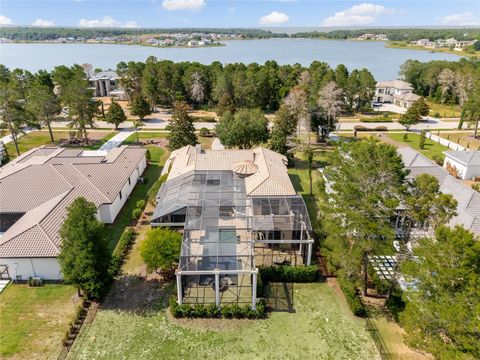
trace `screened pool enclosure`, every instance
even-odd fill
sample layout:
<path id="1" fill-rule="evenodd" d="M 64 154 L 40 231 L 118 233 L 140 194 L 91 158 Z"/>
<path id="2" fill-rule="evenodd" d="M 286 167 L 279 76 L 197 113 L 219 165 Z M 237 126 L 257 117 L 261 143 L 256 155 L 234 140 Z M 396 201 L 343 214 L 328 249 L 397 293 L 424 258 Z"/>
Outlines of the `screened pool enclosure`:
<path id="1" fill-rule="evenodd" d="M 231 171 L 204 171 L 192 170 L 184 175 L 173 178 L 164 183 L 157 196 L 157 205 L 152 220 L 152 226 L 166 226 L 176 228 L 184 232 L 177 274 L 178 303 L 251 304 L 253 309 L 256 305 L 257 265 L 272 265 L 276 264 L 297 266 L 310 264 L 312 249 L 311 226 L 305 204 L 301 196 L 247 196 L 244 177 Z"/>

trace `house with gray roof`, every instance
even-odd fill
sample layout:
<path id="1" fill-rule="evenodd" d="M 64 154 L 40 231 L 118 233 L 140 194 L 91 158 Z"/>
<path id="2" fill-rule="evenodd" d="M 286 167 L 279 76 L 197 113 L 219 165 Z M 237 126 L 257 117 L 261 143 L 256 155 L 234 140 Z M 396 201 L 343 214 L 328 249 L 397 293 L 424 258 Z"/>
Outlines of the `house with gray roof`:
<path id="1" fill-rule="evenodd" d="M 449 225 L 451 226 L 460 225 L 478 235 L 480 235 L 480 194 L 459 180 L 450 175 L 448 171 L 409 147 L 397 149 L 401 156 L 406 167 L 410 172 L 409 177 L 414 178 L 421 174 L 428 174 L 433 176 L 438 179 L 441 193 L 450 194 L 458 201 L 457 210 L 457 216 L 453 217 Z M 464 151 L 460 153 L 469 153 Z"/>
<path id="2" fill-rule="evenodd" d="M 245 150 L 205 150 L 198 146 L 185 146 L 172 152 L 164 167 L 163 174 L 168 176 L 157 194 L 157 204 L 151 222 L 152 226 L 166 226 L 182 230 L 183 236 L 180 259 L 176 273 L 178 303 L 210 303 L 218 305 L 231 303 L 240 304 L 250 304 L 255 310 L 256 302 L 257 266 L 279 264 L 287 266 L 301 266 L 311 264 L 313 237 L 309 216 L 303 198 L 296 193 L 287 171 L 287 160 L 285 156 L 261 147 Z"/>
<path id="3" fill-rule="evenodd" d="M 7 265 L 11 278 L 19 280 L 26 280 L 30 277 L 39 277 L 54 280 L 61 279 L 62 275 L 56 258 L 60 251 L 61 241 L 59 230 L 66 216 L 66 209 L 76 198 L 83 197 L 97 206 L 97 218 L 104 223 L 112 223 L 115 219 L 146 167 L 145 150 L 141 148 L 124 146 L 113 149 L 104 155 L 92 156 L 84 156 L 83 150 L 44 146 L 31 150 L 0 168 L 0 265 Z"/>
<path id="4" fill-rule="evenodd" d="M 90 74 L 89 79 L 90 86 L 94 91 L 94 97 L 103 97 L 108 96 L 115 97 L 121 100 L 125 99 L 125 92 L 120 86 L 119 82 L 119 78 L 115 70 L 107 69 L 109 70 L 104 70 Z"/>
<path id="5" fill-rule="evenodd" d="M 382 103 L 392 103 L 403 108 L 408 108 L 415 101 L 419 99 L 419 96 L 413 93 L 413 86 L 409 83 L 402 80 L 392 80 L 388 81 L 377 82 L 376 86 L 375 97 L 374 96 L 375 102 Z"/>
<path id="6" fill-rule="evenodd" d="M 444 163 L 443 167 L 451 173 L 455 174 L 461 179 L 466 180 L 470 180 L 476 177 L 480 177 L 480 151 L 444 151 L 445 157 Z"/>

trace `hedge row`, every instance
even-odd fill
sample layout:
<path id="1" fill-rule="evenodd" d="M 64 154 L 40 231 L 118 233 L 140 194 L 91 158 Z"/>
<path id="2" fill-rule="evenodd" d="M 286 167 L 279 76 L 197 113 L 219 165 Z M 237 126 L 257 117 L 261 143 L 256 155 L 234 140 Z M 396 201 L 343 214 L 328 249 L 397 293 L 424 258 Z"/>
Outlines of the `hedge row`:
<path id="1" fill-rule="evenodd" d="M 371 131 L 375 131 L 380 132 L 388 131 L 388 128 L 385 126 L 379 126 L 372 128 L 365 127 L 360 125 L 355 125 L 354 127 L 354 131 L 356 132 Z"/>
<path id="2" fill-rule="evenodd" d="M 393 120 L 387 116 L 377 116 L 379 117 L 365 118 L 361 118 L 360 120 L 361 122 L 370 123 L 389 123 L 393 122 Z"/>
<path id="3" fill-rule="evenodd" d="M 215 318 L 238 319 L 260 319 L 266 317 L 266 305 L 264 299 L 259 299 L 256 310 L 252 310 L 249 305 L 241 306 L 234 304 L 225 305 L 221 307 L 219 307 L 214 304 L 198 304 L 194 305 L 186 304 L 179 305 L 177 302 L 175 297 L 171 297 L 170 302 L 170 308 L 172 315 L 176 318 Z"/>
<path id="4" fill-rule="evenodd" d="M 272 282 L 293 282 L 302 283 L 313 282 L 317 280 L 318 276 L 318 270 L 315 265 L 303 266 L 274 265 L 275 266 L 259 266 L 259 273 L 263 283 Z"/>
<path id="5" fill-rule="evenodd" d="M 135 239 L 136 234 L 133 228 L 127 227 L 122 234 L 112 254 L 111 265 L 111 273 L 113 277 L 119 274 L 121 266 L 130 247 Z"/>
<path id="6" fill-rule="evenodd" d="M 78 334 L 85 318 L 87 314 L 90 303 L 88 300 L 84 299 L 77 308 L 75 314 L 74 319 L 69 323 L 69 327 L 65 332 L 62 341 L 63 346 L 70 347 Z"/>
<path id="7" fill-rule="evenodd" d="M 343 277 L 338 277 L 337 279 L 340 286 L 346 298 L 348 304 L 351 310 L 355 316 L 363 317 L 367 317 L 367 310 L 360 296 L 358 289 L 352 283 L 347 280 L 342 278 Z"/>
<path id="8" fill-rule="evenodd" d="M 136 202 L 136 207 L 132 212 L 132 219 L 134 220 L 138 220 L 140 217 L 147 204 L 145 200 L 140 200 Z"/>

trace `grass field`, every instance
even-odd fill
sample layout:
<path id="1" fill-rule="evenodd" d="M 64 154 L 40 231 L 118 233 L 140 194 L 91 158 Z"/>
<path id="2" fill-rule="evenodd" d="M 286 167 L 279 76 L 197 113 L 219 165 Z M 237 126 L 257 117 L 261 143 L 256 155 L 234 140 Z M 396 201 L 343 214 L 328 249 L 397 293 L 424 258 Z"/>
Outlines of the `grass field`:
<path id="1" fill-rule="evenodd" d="M 77 304 L 73 303 L 72 298 L 76 293 L 75 287 L 64 285 L 45 285 L 41 287 L 31 287 L 15 284 L 7 287 L 0 296 L 0 358 L 5 359 L 56 359 L 61 348 L 61 341 L 69 323 L 73 318 Z"/>
<path id="2" fill-rule="evenodd" d="M 150 313 L 142 315 L 114 309 L 100 309 L 92 325 L 83 328 L 80 338 L 76 341 L 68 359 L 160 359 L 274 359 L 377 359 L 376 350 L 370 336 L 365 330 L 364 321 L 352 316 L 346 305 L 325 282 L 311 284 L 295 284 L 295 313 L 278 312 L 272 313 L 268 319 L 256 321 L 240 320 L 185 320 L 178 323 L 166 315 L 166 310 L 160 305 Z"/>
<path id="3" fill-rule="evenodd" d="M 419 149 L 419 141 L 420 137 L 419 134 L 413 133 L 408 133 L 408 138 L 405 142 L 403 139 L 403 133 L 389 133 L 388 136 L 393 140 L 401 144 L 407 145 L 413 148 L 421 153 L 427 157 L 431 159 L 436 155 L 443 157 L 442 151 L 449 150 L 444 146 L 428 139 L 426 139 L 424 149 Z"/>
<path id="4" fill-rule="evenodd" d="M 19 149 L 21 154 L 36 147 L 47 145 L 58 145 L 58 140 L 63 139 L 61 140 L 69 139 L 70 134 L 69 131 L 55 131 L 54 136 L 55 142 L 51 144 L 50 136 L 48 131 L 35 131 L 21 136 L 18 140 Z M 95 145 L 87 147 L 89 149 L 96 149 L 102 145 L 105 142 L 116 134 L 116 132 L 99 132 L 92 131 L 88 133 L 93 136 L 91 137 L 99 140 Z M 11 159 L 15 158 L 17 155 L 14 143 L 10 141 L 6 146 L 7 151 Z"/>
<path id="5" fill-rule="evenodd" d="M 430 115 L 432 116 L 437 113 L 439 114 L 440 118 L 445 118 L 460 117 L 461 113 L 461 107 L 458 105 L 452 105 L 440 104 L 429 101 L 428 100 L 428 104 L 430 108 Z"/>
<path id="6" fill-rule="evenodd" d="M 480 150 L 480 141 L 478 138 L 476 139 L 473 138 L 473 132 L 454 132 L 456 133 L 448 132 L 440 132 L 440 136 L 446 139 L 459 144 L 464 147 L 468 147 L 468 149 L 473 150 Z"/>

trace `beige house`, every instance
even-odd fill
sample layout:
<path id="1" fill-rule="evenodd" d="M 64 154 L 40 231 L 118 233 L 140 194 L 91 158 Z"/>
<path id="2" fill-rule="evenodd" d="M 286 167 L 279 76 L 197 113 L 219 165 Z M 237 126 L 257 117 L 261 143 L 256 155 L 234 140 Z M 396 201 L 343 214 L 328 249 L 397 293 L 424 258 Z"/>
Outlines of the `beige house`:
<path id="1" fill-rule="evenodd" d="M 126 98 L 125 91 L 120 87 L 118 74 L 113 70 L 108 69 L 100 72 L 93 73 L 89 76 L 89 80 L 90 86 L 94 91 L 94 97 L 104 97 L 108 96 L 118 98 L 119 100 L 123 100 Z"/>
<path id="2" fill-rule="evenodd" d="M 413 93 L 413 87 L 410 83 L 400 80 L 393 80 L 389 81 L 377 82 L 376 87 L 375 96 L 374 98 L 376 103 L 390 103 L 394 104 L 403 108 L 408 108 L 415 101 L 419 99 L 419 96 Z"/>
<path id="3" fill-rule="evenodd" d="M 287 160 L 284 156 L 262 147 L 246 150 L 204 150 L 199 147 L 187 146 L 172 152 L 164 167 L 164 174 L 168 174 L 167 180 L 162 186 L 157 197 L 157 205 L 152 218 L 152 226 L 166 226 L 179 229 L 183 232 L 182 248 L 177 271 L 177 295 L 179 303 L 213 303 L 217 305 L 231 303 L 256 305 L 257 266 L 279 264 L 289 266 L 310 265 L 312 255 L 313 235 L 308 213 L 302 197 L 296 193 L 286 168 Z"/>
<path id="4" fill-rule="evenodd" d="M 0 265 L 6 265 L 11 278 L 15 280 L 27 280 L 30 276 L 53 280 L 61 279 L 62 275 L 57 260 L 60 250 L 61 240 L 59 234 L 59 230 L 66 216 L 66 209 L 77 197 L 83 197 L 97 205 L 97 219 L 108 224 L 113 222 L 133 189 L 146 166 L 145 149 L 123 146 L 113 149 L 104 155 L 84 156 L 82 149 L 70 149 L 46 146 L 31 150 L 0 168 Z"/>

